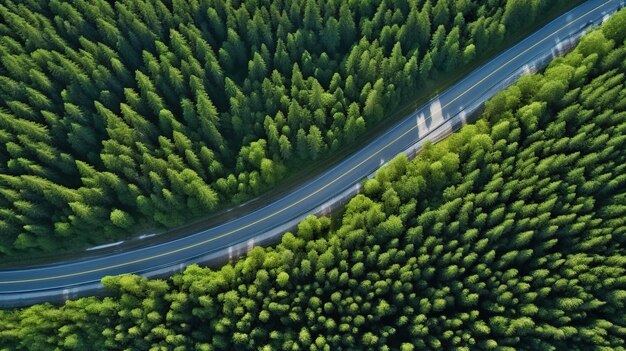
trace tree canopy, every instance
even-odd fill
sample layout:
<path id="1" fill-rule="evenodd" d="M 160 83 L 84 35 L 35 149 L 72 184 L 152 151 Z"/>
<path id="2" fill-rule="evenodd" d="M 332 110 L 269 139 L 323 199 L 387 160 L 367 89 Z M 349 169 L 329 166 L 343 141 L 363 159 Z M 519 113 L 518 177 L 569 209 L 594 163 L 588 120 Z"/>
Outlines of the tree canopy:
<path id="1" fill-rule="evenodd" d="M 40 350 L 60 349 L 205 350 L 259 349 L 318 350 L 348 349 L 541 350 L 625 350 L 626 324 L 623 311 L 626 300 L 626 136 L 626 85 L 626 44 L 615 30 L 624 17 L 620 15 L 589 36 L 602 39 L 602 46 L 587 48 L 585 40 L 569 55 L 557 59 L 541 74 L 527 75 L 488 102 L 481 118 L 436 145 L 427 145 L 413 162 L 400 155 L 364 184 L 364 192 L 352 199 L 339 219 L 309 217 L 272 248 L 255 247 L 244 258 L 215 270 L 193 266 L 165 281 L 128 275 L 103 279 L 111 295 L 103 298 L 85 298 L 57 307 L 46 304 L 0 313 L 0 346 L 9 349 Z M 35 177 L 26 179 L 33 188 L 57 191 L 54 186 Z M 312 1 L 307 2 L 309 26 L 318 26 Z M 109 215 L 123 226 L 126 216 L 119 208 Z M 92 207 L 77 208 L 77 213 L 98 211 Z"/>
<path id="2" fill-rule="evenodd" d="M 168 228 L 258 195 L 305 161 L 320 158 L 357 138 L 441 72 L 450 72 L 473 60 L 476 53 L 502 44 L 505 36 L 533 25 L 538 13 L 563 5 L 566 1 L 516 1 L 420 0 L 348 1 L 335 0 L 275 1 L 199 0 L 110 1 L 7 0 L 0 3 L 0 256 L 27 255 L 116 240 L 141 231 Z M 623 36 L 618 27 L 611 31 Z"/>

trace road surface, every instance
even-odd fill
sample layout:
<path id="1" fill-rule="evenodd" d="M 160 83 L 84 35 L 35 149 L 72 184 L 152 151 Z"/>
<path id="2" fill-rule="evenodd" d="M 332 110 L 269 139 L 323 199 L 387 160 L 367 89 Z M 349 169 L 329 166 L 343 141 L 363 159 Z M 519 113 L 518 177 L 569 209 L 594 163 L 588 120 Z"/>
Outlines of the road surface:
<path id="1" fill-rule="evenodd" d="M 475 71 L 392 127 L 382 135 L 329 170 L 278 200 L 248 214 L 214 227 L 173 241 L 96 258 L 89 258 L 36 267 L 0 270 L 0 306 L 11 307 L 46 301 L 56 302 L 103 291 L 100 281 L 103 276 L 133 273 L 148 276 L 163 275 L 182 270 L 187 264 L 228 258 L 239 254 L 271 237 L 275 237 L 293 226 L 308 214 L 325 212 L 358 190 L 358 184 L 383 164 L 401 152 L 414 153 L 417 147 L 428 140 L 439 140 L 464 122 L 465 116 L 519 76 L 571 46 L 575 38 L 592 23 L 598 24 L 623 4 L 623 0 L 589 0 L 561 16 Z"/>

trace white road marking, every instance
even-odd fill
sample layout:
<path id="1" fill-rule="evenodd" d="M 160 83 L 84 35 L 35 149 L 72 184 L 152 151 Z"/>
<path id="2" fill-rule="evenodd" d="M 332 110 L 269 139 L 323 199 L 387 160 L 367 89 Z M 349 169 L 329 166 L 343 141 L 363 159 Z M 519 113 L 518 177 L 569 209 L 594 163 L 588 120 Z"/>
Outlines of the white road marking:
<path id="1" fill-rule="evenodd" d="M 119 241 L 117 242 L 96 246 L 86 249 L 86 251 L 89 251 L 101 249 L 116 246 L 121 244 L 125 241 Z"/>

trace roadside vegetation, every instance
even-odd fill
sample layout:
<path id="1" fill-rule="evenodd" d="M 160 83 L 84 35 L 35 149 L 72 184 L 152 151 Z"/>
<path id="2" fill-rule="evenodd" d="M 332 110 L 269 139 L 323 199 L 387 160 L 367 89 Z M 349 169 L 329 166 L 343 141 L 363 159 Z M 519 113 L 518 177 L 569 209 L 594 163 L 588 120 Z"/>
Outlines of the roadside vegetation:
<path id="1" fill-rule="evenodd" d="M 216 270 L 194 266 L 166 281 L 127 276 L 105 278 L 104 283 L 110 289 L 111 297 L 79 299 L 58 307 L 45 304 L 18 310 L 0 312 L 0 344 L 7 349 L 46 350 L 56 349 L 211 350 L 273 349 L 308 350 L 360 349 L 527 350 L 625 350 L 626 245 L 626 11 L 622 11 L 601 28 L 585 36 L 573 52 L 556 60 L 541 74 L 528 75 L 487 103 L 483 117 L 436 145 L 428 145 L 413 162 L 399 156 L 364 184 L 364 193 L 351 200 L 336 224 L 326 217 L 306 219 L 275 248 L 255 247 L 245 258 Z"/>
<path id="2" fill-rule="evenodd" d="M 503 44 L 508 38 L 540 21 L 542 15 L 565 5 L 568 1 L 472 1 L 468 0 L 356 1 L 322 0 L 292 1 L 159 1 L 8 0 L 0 3 L 0 228 L 0 256 L 22 256 L 114 241 L 139 232 L 175 226 L 260 194 L 305 161 L 317 159 L 356 140 L 408 98 L 419 93 L 422 86 L 473 62 L 478 54 Z"/>

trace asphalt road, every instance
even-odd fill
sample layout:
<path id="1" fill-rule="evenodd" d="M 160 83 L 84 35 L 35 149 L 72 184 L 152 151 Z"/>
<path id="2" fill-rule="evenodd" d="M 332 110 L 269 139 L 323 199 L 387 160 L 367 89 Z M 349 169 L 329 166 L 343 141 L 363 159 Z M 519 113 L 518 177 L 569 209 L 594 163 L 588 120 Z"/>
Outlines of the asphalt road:
<path id="1" fill-rule="evenodd" d="M 150 276 L 178 271 L 190 263 L 224 257 L 258 244 L 262 238 L 278 234 L 310 213 L 318 213 L 331 203 L 338 195 L 355 189 L 359 182 L 396 155 L 429 140 L 436 140 L 446 136 L 457 126 L 463 123 L 466 115 L 510 82 L 523 71 L 532 70 L 532 65 L 551 57 L 564 45 L 556 45 L 579 33 L 593 22 L 597 24 L 623 4 L 624 0 L 589 0 L 561 16 L 475 71 L 424 105 L 369 144 L 328 171 L 308 182 L 282 198 L 259 209 L 235 219 L 189 236 L 160 244 L 104 256 L 23 269 L 0 271 L 0 306 L 15 306 L 44 301 L 54 301 L 93 293 L 101 289 L 100 280 L 103 276 L 133 273 Z"/>

